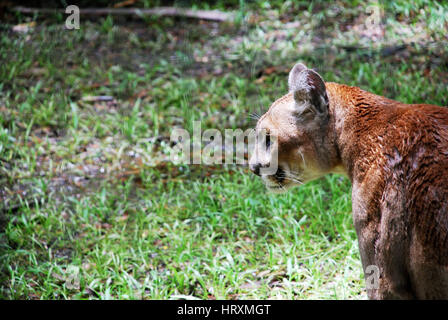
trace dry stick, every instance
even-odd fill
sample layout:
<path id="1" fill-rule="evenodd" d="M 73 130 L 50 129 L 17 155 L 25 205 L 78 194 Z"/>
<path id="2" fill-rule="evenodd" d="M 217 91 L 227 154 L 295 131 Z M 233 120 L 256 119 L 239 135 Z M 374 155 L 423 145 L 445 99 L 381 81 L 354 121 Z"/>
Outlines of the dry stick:
<path id="1" fill-rule="evenodd" d="M 127 8 L 80 8 L 80 14 L 89 15 L 133 15 L 142 16 L 146 15 L 169 16 L 177 16 L 217 21 L 234 21 L 234 13 L 223 12 L 216 10 L 195 10 L 171 7 L 156 7 L 151 9 Z M 30 14 L 39 13 L 47 14 L 56 13 L 65 13 L 65 9 L 29 8 L 18 6 L 13 8 L 13 11 Z"/>

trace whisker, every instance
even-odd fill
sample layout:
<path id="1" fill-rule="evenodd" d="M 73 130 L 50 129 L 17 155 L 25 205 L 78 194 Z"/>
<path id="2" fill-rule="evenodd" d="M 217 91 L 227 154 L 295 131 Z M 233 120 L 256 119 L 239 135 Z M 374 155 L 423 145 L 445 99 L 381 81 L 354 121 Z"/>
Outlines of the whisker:
<path id="1" fill-rule="evenodd" d="M 280 177 L 297 183 L 300 184 L 304 184 L 304 182 L 298 178 L 298 175 L 294 175 L 288 172 L 284 172 Z"/>
<path id="2" fill-rule="evenodd" d="M 261 115 L 264 114 L 263 110 L 263 106 L 261 105 L 259 105 L 258 115 L 259 114 Z"/>
<path id="3" fill-rule="evenodd" d="M 298 151 L 301 157 L 304 164 L 305 169 L 307 166 L 303 153 L 299 150 Z"/>
<path id="4" fill-rule="evenodd" d="M 259 120 L 261 116 L 261 115 L 255 112 L 253 112 L 249 114 L 249 118 L 253 119 L 254 120 Z"/>
<path id="5" fill-rule="evenodd" d="M 284 179 L 300 184 L 301 185 L 305 184 L 301 181 L 296 179 L 288 178 L 290 177 Z"/>

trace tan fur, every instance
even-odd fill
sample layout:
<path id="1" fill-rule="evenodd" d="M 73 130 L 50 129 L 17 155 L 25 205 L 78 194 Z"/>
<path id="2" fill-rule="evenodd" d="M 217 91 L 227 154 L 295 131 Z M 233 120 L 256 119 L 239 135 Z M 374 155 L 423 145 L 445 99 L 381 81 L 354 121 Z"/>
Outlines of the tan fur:
<path id="1" fill-rule="evenodd" d="M 320 80 L 311 71 L 307 77 L 311 88 L 302 89 L 304 79 L 299 79 L 297 88 L 273 103 L 267 112 L 258 121 L 256 130 L 266 129 L 276 140 L 271 148 L 278 150 L 278 162 L 281 174 L 261 177 L 275 192 L 315 179 L 329 173 L 345 173 L 351 181 L 353 188 L 352 194 L 353 218 L 358 237 L 363 268 L 374 264 L 380 268 L 379 288 L 368 290 L 369 297 L 373 299 L 401 298 L 438 299 L 448 299 L 448 109 L 426 104 L 407 105 L 357 88 L 335 83 L 325 83 L 326 96 L 328 100 L 328 109 L 319 115 L 312 106 L 313 100 L 309 94 Z M 252 169 L 257 166 L 257 158 L 252 158 L 250 164 Z M 301 66 L 290 78 L 301 72 L 304 78 Z"/>

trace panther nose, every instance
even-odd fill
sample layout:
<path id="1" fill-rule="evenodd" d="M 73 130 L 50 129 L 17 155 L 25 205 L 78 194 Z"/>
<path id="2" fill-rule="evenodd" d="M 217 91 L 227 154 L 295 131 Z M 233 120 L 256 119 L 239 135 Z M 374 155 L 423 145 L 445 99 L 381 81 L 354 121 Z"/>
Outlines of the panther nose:
<path id="1" fill-rule="evenodd" d="M 260 173 L 261 163 L 257 163 L 253 164 L 250 164 L 249 167 L 252 172 L 258 176 L 260 176 Z"/>

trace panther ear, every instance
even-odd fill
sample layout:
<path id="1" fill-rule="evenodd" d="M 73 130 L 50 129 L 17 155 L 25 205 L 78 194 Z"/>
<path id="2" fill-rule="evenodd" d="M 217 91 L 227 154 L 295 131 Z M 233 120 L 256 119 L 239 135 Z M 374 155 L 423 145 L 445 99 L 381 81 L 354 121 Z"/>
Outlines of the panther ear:
<path id="1" fill-rule="evenodd" d="M 303 71 L 308 69 L 307 68 L 304 64 L 300 63 L 297 63 L 291 70 L 289 74 L 288 81 L 289 90 L 290 92 L 294 90 L 292 89 L 298 86 L 297 85 L 296 80 L 298 79 L 298 75 Z"/>
<path id="2" fill-rule="evenodd" d="M 289 73 L 288 83 L 290 92 L 293 92 L 296 105 L 301 106 L 302 109 L 307 109 L 312 108 L 315 113 L 322 114 L 327 114 L 328 110 L 329 102 L 324 81 L 318 73 L 313 70 L 306 68 L 302 63 L 297 63 Z"/>

